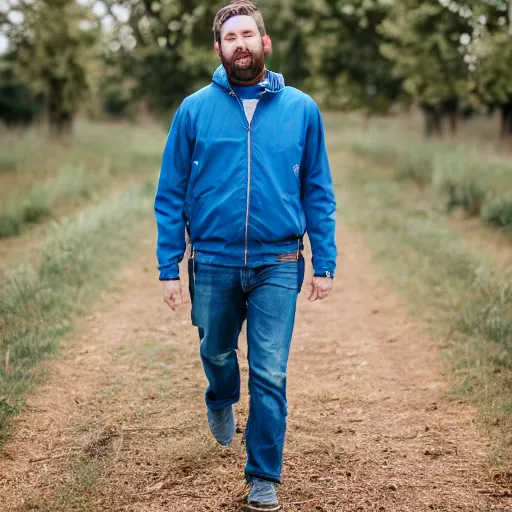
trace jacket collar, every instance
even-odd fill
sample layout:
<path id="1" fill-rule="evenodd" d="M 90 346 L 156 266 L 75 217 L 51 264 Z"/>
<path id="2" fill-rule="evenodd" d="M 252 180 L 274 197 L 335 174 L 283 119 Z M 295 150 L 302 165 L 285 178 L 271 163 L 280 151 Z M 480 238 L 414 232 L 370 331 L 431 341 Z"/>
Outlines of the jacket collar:
<path id="1" fill-rule="evenodd" d="M 260 83 L 264 84 L 266 92 L 277 93 L 283 90 L 285 86 L 285 83 L 283 75 L 267 70 L 267 77 Z M 213 76 L 212 82 L 228 93 L 232 90 L 224 66 L 220 65 L 215 72 Z"/>

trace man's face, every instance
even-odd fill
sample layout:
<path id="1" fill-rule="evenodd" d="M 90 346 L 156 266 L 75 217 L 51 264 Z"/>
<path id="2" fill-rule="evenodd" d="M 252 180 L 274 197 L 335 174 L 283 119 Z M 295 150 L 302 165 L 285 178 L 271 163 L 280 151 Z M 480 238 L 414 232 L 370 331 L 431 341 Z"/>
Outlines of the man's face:
<path id="1" fill-rule="evenodd" d="M 237 81 L 246 82 L 253 80 L 260 75 L 264 68 L 265 57 L 264 40 L 260 34 L 255 20 L 250 16 L 241 15 L 233 17 L 227 20 L 222 27 L 220 44 L 217 50 L 229 77 L 236 79 Z"/>

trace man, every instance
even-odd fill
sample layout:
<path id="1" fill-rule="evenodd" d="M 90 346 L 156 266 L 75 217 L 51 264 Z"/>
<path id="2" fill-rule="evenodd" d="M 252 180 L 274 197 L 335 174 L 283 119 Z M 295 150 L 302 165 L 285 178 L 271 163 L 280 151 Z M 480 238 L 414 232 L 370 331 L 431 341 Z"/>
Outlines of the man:
<path id="1" fill-rule="evenodd" d="M 324 299 L 331 291 L 336 261 L 335 230 L 335 202 L 320 112 L 311 97 L 291 87 L 285 87 L 283 77 L 265 68 L 265 57 L 270 54 L 272 46 L 260 12 L 250 1 L 239 1 L 226 6 L 217 13 L 214 24 L 214 47 L 222 63 L 215 73 L 212 84 L 185 99 L 176 113 L 167 139 L 155 203 L 158 234 L 157 252 L 165 302 L 175 311 L 183 304 L 178 265 L 185 250 L 184 231 L 186 227 L 193 248 L 189 268 L 193 324 L 199 328 L 201 358 L 209 385 L 206 391 L 207 418 L 212 434 L 221 445 L 229 445 L 236 431 L 233 407 L 240 397 L 240 380 L 236 349 L 243 322 L 247 320 L 250 408 L 245 434 L 247 454 L 245 476 L 251 487 L 246 510 L 280 510 L 274 483 L 281 483 L 282 455 L 287 416 L 286 371 L 298 295 L 303 279 L 302 237 L 307 231 L 312 245 L 314 275 L 310 287 L 309 300 Z"/>

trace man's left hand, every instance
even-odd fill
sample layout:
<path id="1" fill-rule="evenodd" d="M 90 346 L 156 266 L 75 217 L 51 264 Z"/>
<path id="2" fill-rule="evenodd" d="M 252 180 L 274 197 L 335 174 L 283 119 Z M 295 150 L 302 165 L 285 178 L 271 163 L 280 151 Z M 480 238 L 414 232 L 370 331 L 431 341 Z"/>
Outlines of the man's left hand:
<path id="1" fill-rule="evenodd" d="M 308 299 L 309 301 L 313 302 L 319 299 L 321 300 L 327 297 L 331 291 L 333 286 L 333 279 L 326 277 L 314 277 L 310 285 L 310 293 Z"/>

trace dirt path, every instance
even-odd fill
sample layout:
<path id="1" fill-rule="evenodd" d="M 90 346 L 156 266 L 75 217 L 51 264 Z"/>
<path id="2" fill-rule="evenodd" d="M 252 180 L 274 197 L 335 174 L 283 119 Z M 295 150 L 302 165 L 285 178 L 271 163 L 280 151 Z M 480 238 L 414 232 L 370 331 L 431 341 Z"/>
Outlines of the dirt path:
<path id="1" fill-rule="evenodd" d="M 203 399 L 205 380 L 199 359 L 197 334 L 190 324 L 188 308 L 174 316 L 160 300 L 160 288 L 154 268 L 154 240 L 150 234 L 126 270 L 116 290 L 106 294 L 96 313 L 83 322 L 74 338 L 67 341 L 61 360 L 48 363 L 49 378 L 29 400 L 28 410 L 16 419 L 13 440 L 5 448 L 11 458 L 0 461 L 0 510 L 173 512 L 238 511 L 243 494 L 244 448 L 239 434 L 232 448 L 223 450 L 214 443 L 207 428 Z M 448 399 L 449 373 L 444 373 L 437 349 L 407 316 L 391 290 L 386 290 L 370 262 L 370 256 L 360 237 L 339 228 L 340 266 L 332 298 L 312 305 L 301 296 L 288 377 L 289 417 L 281 497 L 286 511 L 323 512 L 368 511 L 512 511 L 511 498 L 488 496 L 488 492 L 499 491 L 485 462 L 489 446 L 476 429 L 475 412 L 461 401 Z M 247 366 L 242 364 L 244 397 L 237 410 L 241 431 L 247 414 Z M 243 342 L 240 357 L 246 363 Z"/>

